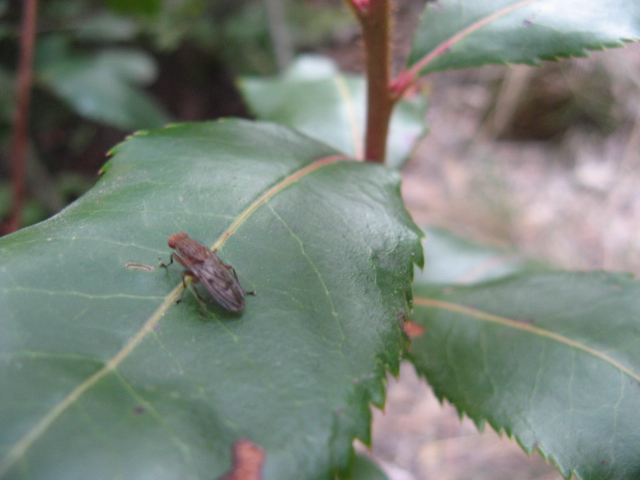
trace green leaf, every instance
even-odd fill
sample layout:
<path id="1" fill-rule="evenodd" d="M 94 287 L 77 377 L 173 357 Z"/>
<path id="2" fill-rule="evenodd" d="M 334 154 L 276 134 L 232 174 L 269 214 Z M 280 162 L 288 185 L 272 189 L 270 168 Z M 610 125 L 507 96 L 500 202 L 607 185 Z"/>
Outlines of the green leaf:
<path id="1" fill-rule="evenodd" d="M 237 120 L 185 125 L 139 133 L 115 148 L 98 185 L 51 220 L 0 239 L 0 479 L 216 479 L 230 468 L 232 443 L 246 437 L 265 450 L 264 479 L 324 479 L 348 465 L 353 437 L 369 440 L 370 403 L 383 404 L 385 370 L 397 371 L 402 340 L 399 320 L 408 310 L 412 264 L 422 262 L 419 230 L 412 222 L 399 196 L 399 174 L 386 167 L 346 160 L 329 147 L 279 126 Z M 243 288 L 257 291 L 240 316 L 224 311 L 210 298 L 203 304 L 189 291 L 178 306 L 173 303 L 182 291 L 181 267 L 157 268 L 159 258 L 169 260 L 168 235 L 181 231 L 217 250 L 221 259 L 235 268 Z"/>
<path id="2" fill-rule="evenodd" d="M 91 56 L 71 53 L 66 40 L 59 37 L 54 37 L 40 43 L 38 52 L 37 71 L 38 81 L 65 101 L 81 116 L 125 130 L 162 126 L 171 120 L 153 100 L 153 99 L 136 85 L 151 83 L 157 73 L 152 58 L 142 51 L 130 49 L 105 49 Z"/>
<path id="3" fill-rule="evenodd" d="M 386 474 L 377 466 L 375 462 L 366 456 L 358 454 L 355 458 L 351 473 L 347 478 L 350 480 L 389 480 Z"/>
<path id="4" fill-rule="evenodd" d="M 573 471 L 576 479 L 591 480 L 614 479 L 620 480 L 640 478 L 640 347 L 640 283 L 628 275 L 611 273 L 545 273 L 519 276 L 471 287 L 451 287 L 432 289 L 418 286 L 414 291 L 415 321 L 424 327 L 424 333 L 414 338 L 410 356 L 418 371 L 426 377 L 439 398 L 448 400 L 481 427 L 486 420 L 497 431 L 504 431 L 515 438 L 527 452 L 537 449 L 555 464 L 567 479 Z"/>
<path id="5" fill-rule="evenodd" d="M 160 11 L 163 2 L 160 0 L 107 0 L 107 4 L 115 11 L 123 14 L 147 16 L 156 14 Z"/>
<path id="6" fill-rule="evenodd" d="M 140 32 L 141 28 L 139 24 L 129 17 L 117 15 L 107 12 L 97 12 L 89 18 L 78 19 L 78 24 L 75 28 L 74 35 L 78 38 L 86 41 L 117 42 L 133 41 Z"/>
<path id="7" fill-rule="evenodd" d="M 588 50 L 619 46 L 624 42 L 640 38 L 640 3 L 626 0 L 615 0 L 604 2 L 597 0 L 481 0 L 476 1 L 456 0 L 442 0 L 428 4 L 417 31 L 409 60 L 422 74 L 449 69 L 459 69 L 490 64 L 522 63 L 537 64 L 542 60 L 573 56 L 586 56 Z"/>
<path id="8" fill-rule="evenodd" d="M 476 244 L 437 227 L 423 227 L 426 238 L 424 245 L 426 263 L 424 269 L 417 271 L 414 284 L 434 285 L 465 284 L 472 284 L 506 277 L 519 272 L 542 270 L 542 266 L 524 258 L 515 252 Z"/>
<path id="9" fill-rule="evenodd" d="M 361 76 L 341 74 L 331 60 L 321 57 L 303 56 L 286 72 L 280 77 L 275 79 L 245 78 L 240 83 L 241 90 L 250 108 L 258 118 L 275 122 L 294 128 L 326 143 L 353 157 L 363 158 L 363 138 L 365 127 L 366 82 Z M 427 100 L 421 95 L 410 99 L 404 99 L 398 103 L 391 121 L 387 152 L 388 165 L 399 167 L 407 160 L 418 138 L 425 133 L 424 118 Z"/>

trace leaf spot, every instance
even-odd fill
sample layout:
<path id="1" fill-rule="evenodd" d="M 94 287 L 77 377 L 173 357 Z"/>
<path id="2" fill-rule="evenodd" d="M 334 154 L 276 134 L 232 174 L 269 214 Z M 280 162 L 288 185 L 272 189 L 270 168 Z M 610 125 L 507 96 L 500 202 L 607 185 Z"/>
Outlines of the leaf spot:
<path id="1" fill-rule="evenodd" d="M 425 329 L 424 327 L 412 321 L 408 321 L 403 324 L 403 328 L 406 334 L 410 338 L 415 338 L 420 336 L 424 333 Z"/>
<path id="2" fill-rule="evenodd" d="M 251 441 L 247 439 L 242 439 L 235 442 L 233 446 L 233 463 L 230 471 L 217 480 L 262 480 L 262 467 L 265 459 L 265 455 L 262 449 Z"/>
<path id="3" fill-rule="evenodd" d="M 130 262 L 125 263 L 125 267 L 132 270 L 149 271 L 153 271 L 155 267 L 148 265 Z"/>

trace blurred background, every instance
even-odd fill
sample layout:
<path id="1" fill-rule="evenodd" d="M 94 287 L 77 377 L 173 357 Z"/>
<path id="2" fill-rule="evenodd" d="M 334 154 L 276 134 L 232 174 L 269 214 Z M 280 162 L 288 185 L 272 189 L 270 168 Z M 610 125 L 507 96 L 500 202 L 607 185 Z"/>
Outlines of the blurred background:
<path id="1" fill-rule="evenodd" d="M 403 171 L 403 194 L 410 212 L 421 226 L 438 226 L 478 243 L 510 250 L 559 268 L 640 271 L 640 197 L 638 168 L 640 161 L 640 45 L 630 44 L 623 48 L 593 53 L 590 57 L 532 66 L 497 66 L 431 75 L 420 86 L 428 97 L 427 136 L 419 142 Z M 362 46 L 357 25 L 341 1 L 319 0 L 48 0 L 40 2 L 28 155 L 28 199 L 23 225 L 42 221 L 78 197 L 94 184 L 109 150 L 134 130 L 160 126 L 172 121 L 204 120 L 227 116 L 252 117 L 236 86 L 238 77 L 275 75 L 301 53 L 316 53 L 332 57 L 344 72 L 362 72 Z M 398 379 L 390 378 L 387 408 L 375 412 L 373 453 L 393 480 L 453 479 L 560 479 L 560 475 L 539 456 L 528 457 L 514 442 L 487 429 L 481 435 L 469 420 L 460 420 L 452 406 L 440 404 L 407 364 Z M 11 204 L 9 144 L 14 109 L 22 1 L 0 0 L 0 218 L 6 219 Z M 424 0 L 397 0 L 394 45 L 398 69 L 410 47 L 411 33 L 425 4 Z"/>

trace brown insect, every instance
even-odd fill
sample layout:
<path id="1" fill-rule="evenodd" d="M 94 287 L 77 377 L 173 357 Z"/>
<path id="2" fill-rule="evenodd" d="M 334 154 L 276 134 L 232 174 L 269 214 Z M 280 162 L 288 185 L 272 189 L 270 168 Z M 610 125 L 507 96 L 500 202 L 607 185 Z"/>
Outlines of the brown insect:
<path id="1" fill-rule="evenodd" d="M 180 302 L 186 289 L 186 277 L 191 276 L 193 282 L 201 282 L 217 303 L 231 312 L 239 312 L 243 310 L 245 303 L 245 294 L 255 295 L 255 291 L 251 292 L 244 290 L 240 284 L 235 269 L 231 266 L 224 264 L 216 254 L 217 249 L 212 250 L 192 239 L 186 233 L 182 232 L 169 236 L 168 246 L 176 251 L 171 253 L 171 258 L 169 264 L 160 263 L 160 266 L 166 268 L 172 264 L 174 259 L 186 268 L 182 274 L 183 285 L 185 289 L 176 303 Z M 199 299 L 204 301 L 195 288 L 194 290 Z"/>

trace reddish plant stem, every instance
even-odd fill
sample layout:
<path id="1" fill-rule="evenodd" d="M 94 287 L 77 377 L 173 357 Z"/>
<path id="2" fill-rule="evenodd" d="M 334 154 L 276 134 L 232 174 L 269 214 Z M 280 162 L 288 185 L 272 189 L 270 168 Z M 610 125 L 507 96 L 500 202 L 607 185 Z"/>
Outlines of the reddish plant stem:
<path id="1" fill-rule="evenodd" d="M 366 57 L 367 85 L 367 114 L 365 144 L 365 160 L 372 162 L 384 162 L 391 115 L 395 101 L 390 91 L 390 28 L 391 16 L 389 0 L 370 0 L 366 7 L 361 9 L 356 13 L 361 23 Z"/>
<path id="2" fill-rule="evenodd" d="M 13 134 L 11 144 L 11 153 L 13 202 L 10 216 L 5 228 L 5 234 L 18 230 L 20 226 L 26 193 L 26 151 L 28 135 L 28 126 L 33 64 L 33 57 L 36 33 L 37 13 L 37 0 L 24 0 L 23 7 L 23 16 L 21 30 L 21 45 L 17 81 L 17 95 L 16 110 L 13 122 Z"/>

